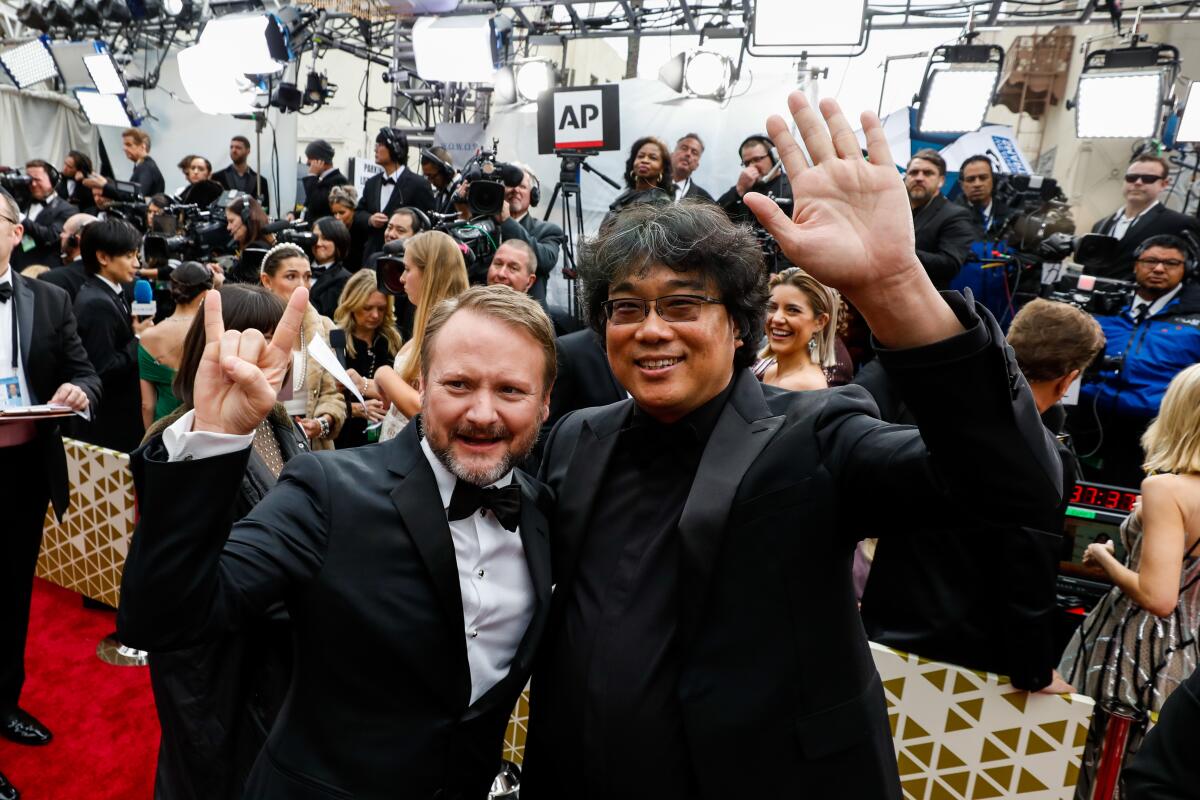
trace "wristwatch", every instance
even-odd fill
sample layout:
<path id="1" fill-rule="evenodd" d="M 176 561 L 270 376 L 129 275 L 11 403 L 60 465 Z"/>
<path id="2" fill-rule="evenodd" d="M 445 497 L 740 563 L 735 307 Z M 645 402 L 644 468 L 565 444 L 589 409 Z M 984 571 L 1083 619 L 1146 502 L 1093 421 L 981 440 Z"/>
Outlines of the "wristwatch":
<path id="1" fill-rule="evenodd" d="M 329 437 L 331 429 L 330 420 L 325 416 L 317 417 L 317 421 L 321 427 L 317 438 L 324 439 Z"/>

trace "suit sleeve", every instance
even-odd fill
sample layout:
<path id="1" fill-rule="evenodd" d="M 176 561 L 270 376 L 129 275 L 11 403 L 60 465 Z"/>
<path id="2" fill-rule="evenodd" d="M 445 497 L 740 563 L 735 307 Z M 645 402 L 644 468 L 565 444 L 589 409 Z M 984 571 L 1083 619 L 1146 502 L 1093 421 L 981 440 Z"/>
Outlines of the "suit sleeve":
<path id="1" fill-rule="evenodd" d="M 545 281 L 557 263 L 560 251 L 565 235 L 560 227 L 552 223 L 533 220 L 532 231 L 527 230 L 520 222 L 510 218 L 500 225 L 502 239 L 521 239 L 533 248 L 537 257 L 537 274 L 539 279 Z"/>
<path id="2" fill-rule="evenodd" d="M 101 300 L 86 299 L 83 303 L 77 304 L 80 340 L 96 373 L 102 379 L 110 375 L 118 379 L 128 374 L 135 379 L 138 375 L 137 356 L 137 339 L 132 337 L 124 347 L 116 347 L 116 330 L 122 324 L 115 309 Z"/>
<path id="3" fill-rule="evenodd" d="M 59 369 L 57 378 L 59 385 L 69 382 L 79 387 L 88 397 L 90 408 L 94 410 L 99 406 L 102 394 L 102 383 L 80 339 L 75 316 L 69 296 L 64 290 L 57 316 L 60 321 L 57 332 L 58 337 Z"/>
<path id="4" fill-rule="evenodd" d="M 892 527 L 888 521 L 897 508 L 921 508 L 924 514 L 982 518 L 990 524 L 1020 525 L 1043 519 L 1059 506 L 1062 490 L 1062 468 L 1053 438 L 1042 422 L 1029 389 L 995 319 L 982 307 L 973 308 L 958 292 L 942 293 L 967 330 L 954 337 L 928 346 L 903 350 L 889 350 L 876 344 L 883 365 L 918 427 L 889 425 L 875 418 L 877 411 L 868 394 L 857 387 L 840 390 L 816 422 L 817 435 L 842 488 L 842 495 L 855 504 L 845 517 L 857 536 L 882 534 Z M 859 503 L 864 491 L 869 491 L 872 503 Z"/>
<path id="5" fill-rule="evenodd" d="M 327 478 L 318 459 L 305 453 L 290 460 L 273 490 L 234 526 L 232 518 L 251 449 L 205 459 L 168 462 L 161 436 L 156 436 L 131 455 L 131 464 L 141 516 L 131 541 L 123 575 L 117 628 L 123 642 L 142 649 L 164 651 L 182 648 L 237 629 L 243 620 L 256 618 L 275 602 L 283 600 L 290 588 L 318 574 L 325 555 L 329 519 Z"/>
<path id="6" fill-rule="evenodd" d="M 419 209 L 428 215 L 434 212 L 435 199 L 431 185 L 424 177 L 418 177 L 416 173 L 412 173 L 413 180 L 407 182 L 404 198 L 405 204 Z"/>
<path id="7" fill-rule="evenodd" d="M 69 205 L 61 207 L 56 204 L 55 210 L 48 209 L 44 210 L 36 221 L 25 218 L 22 223 L 25 231 L 38 245 L 43 246 L 57 245 L 66 220 L 71 216 L 78 213 L 78 209 Z"/>
<path id="8" fill-rule="evenodd" d="M 960 207 L 947 206 L 951 211 L 939 230 L 936 250 L 919 250 L 915 253 L 936 286 L 944 287 L 958 274 L 966 260 L 970 250 L 970 245 L 976 238 L 976 228 L 969 213 Z"/>

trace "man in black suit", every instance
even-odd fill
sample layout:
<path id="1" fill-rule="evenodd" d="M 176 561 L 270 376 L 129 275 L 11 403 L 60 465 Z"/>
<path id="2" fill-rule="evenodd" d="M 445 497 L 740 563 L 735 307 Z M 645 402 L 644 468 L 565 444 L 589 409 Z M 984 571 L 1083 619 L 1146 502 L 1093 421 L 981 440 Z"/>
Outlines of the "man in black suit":
<path id="1" fill-rule="evenodd" d="M 686 133 L 677 142 L 671 155 L 672 177 L 676 187 L 675 195 L 676 203 L 686 199 L 697 199 L 715 202 L 711 194 L 692 180 L 691 176 L 699 167 L 705 146 L 697 133 Z"/>
<path id="2" fill-rule="evenodd" d="M 519 292 L 534 296 L 533 289 L 539 280 L 536 271 L 536 256 L 533 246 L 521 239 L 510 239 L 501 243 L 493 255 L 488 268 L 486 285 L 505 285 Z M 580 330 L 583 324 L 564 309 L 557 307 L 548 307 L 541 302 L 552 322 L 556 338 Z"/>
<path id="3" fill-rule="evenodd" d="M 83 228 L 98 220 L 93 215 L 80 213 L 74 215 L 67 219 L 60 236 L 60 247 L 62 266 L 56 267 L 41 276 L 40 280 L 58 286 L 67 292 L 73 304 L 79 290 L 86 281 L 88 276 L 81 257 L 81 233 Z"/>
<path id="4" fill-rule="evenodd" d="M 131 316 L 132 285 L 136 275 L 141 236 L 133 226 L 121 219 L 107 219 L 87 225 L 81 233 L 81 257 L 89 276 L 78 292 L 74 306 L 81 342 L 103 385 L 103 398 L 92 419 L 76 426 L 76 439 L 122 452 L 129 452 L 138 446 L 144 433 L 142 420 L 138 362 L 138 335 L 153 324 L 152 318 L 138 319 Z"/>
<path id="5" fill-rule="evenodd" d="M 917 152 L 908 163 L 904 179 L 912 212 L 915 231 L 916 254 L 937 289 L 946 289 L 961 269 L 969 254 L 972 241 L 977 237 L 971 214 L 965 209 L 948 201 L 941 193 L 945 180 L 946 163 L 935 150 L 924 149 Z"/>
<path id="6" fill-rule="evenodd" d="M 132 465 L 142 515 L 125 564 L 118 629 L 124 642 L 151 650 L 173 649 L 220 633 L 286 599 L 298 643 L 291 689 L 246 786 L 245 797 L 260 800 L 348 797 L 376 800 L 395 797 L 484 799 L 500 765 L 502 739 L 510 713 L 527 677 L 550 606 L 550 555 L 546 515 L 551 496 L 539 482 L 512 468 L 531 448 L 544 415 L 555 367 L 551 326 L 535 302 L 504 287 L 474 287 L 430 315 L 422 362 L 422 412 L 397 438 L 377 446 L 295 457 L 267 496 L 230 531 L 228 502 L 238 491 L 254 430 L 275 402 L 308 297 L 298 288 L 269 345 L 258 332 L 223 331 L 216 292 L 205 301 L 207 348 L 196 378 L 195 409 L 134 454 Z"/>
<path id="7" fill-rule="evenodd" d="M 51 731 L 18 706 L 24 678 L 24 653 L 33 580 L 47 507 L 51 502 L 60 520 L 70 504 L 67 463 L 56 418 L 37 422 L 0 420 L 0 506 L 3 510 L 3 533 L 0 537 L 0 736 L 22 744 L 43 745 L 51 740 Z M 100 398 L 101 385 L 79 341 L 69 299 L 60 288 L 21 276 L 10 267 L 10 256 L 24 236 L 17 204 L 9 194 L 0 189 L 0 383 L 4 384 L 0 405 L 62 404 L 82 413 L 95 408 Z M 0 798 L 15 798 L 17 793 L 0 774 Z"/>
<path id="8" fill-rule="evenodd" d="M 367 255 L 383 249 L 383 231 L 392 212 L 399 208 L 406 206 L 417 208 L 426 214 L 432 213 L 435 201 L 430 183 L 423 175 L 409 170 L 406 165 L 408 157 L 408 143 L 406 134 L 397 128 L 381 128 L 376 138 L 375 161 L 383 169 L 383 173 L 374 175 L 365 183 L 360 207 L 370 214 L 369 223 L 371 230 L 364 251 Z"/>
<path id="9" fill-rule="evenodd" d="M 791 213 L 792 189 L 787 175 L 783 172 L 772 139 L 764 135 L 755 135 L 746 138 L 738 148 L 742 169 L 735 184 L 716 201 L 734 223 L 754 224 L 755 218 L 744 202 L 744 196 L 750 192 L 772 195 L 776 199 L 783 201 L 784 213 Z"/>
<path id="10" fill-rule="evenodd" d="M 547 285 L 558 260 L 565 234 L 557 224 L 535 218 L 531 210 L 540 200 L 540 182 L 529 166 L 517 163 L 525 174 L 519 185 L 507 188 L 501 212 L 496 218 L 500 228 L 501 241 L 519 239 L 530 245 L 536 253 L 536 281 L 528 291 L 545 309 Z M 481 262 L 483 276 L 487 274 L 488 264 Z"/>
<path id="11" fill-rule="evenodd" d="M 332 163 L 335 153 L 333 147 L 323 140 L 319 139 L 308 144 L 305 149 L 305 153 L 309 174 L 302 180 L 305 192 L 304 209 L 305 220 L 313 221 L 331 215 L 331 211 L 328 200 L 329 192 L 333 187 L 348 185 L 349 181 Z"/>
<path id="12" fill-rule="evenodd" d="M 1130 281 L 1134 280 L 1134 254 L 1142 243 L 1151 237 L 1164 234 L 1181 236 L 1186 232 L 1200 235 L 1200 222 L 1194 217 L 1168 209 L 1159 202 L 1159 197 L 1167 187 L 1169 164 L 1164 158 L 1149 154 L 1136 156 L 1126 169 L 1123 189 L 1124 205 L 1112 215 L 1098 220 L 1090 232 L 1116 237 L 1120 242 L 1109 259 L 1086 267 L 1085 272 L 1102 277 Z"/>
<path id="13" fill-rule="evenodd" d="M 26 174 L 32 179 L 29 189 L 32 200 L 21 221 L 25 232 L 24 238 L 12 255 L 12 266 L 19 271 L 26 266 L 37 264 L 55 267 L 61 263 L 59 242 L 64 223 L 73 215 L 79 213 L 79 209 L 59 197 L 50 176 L 54 167 L 39 158 L 25 163 Z"/>
<path id="14" fill-rule="evenodd" d="M 70 150 L 64 160 L 59 180 L 55 188 L 58 195 L 69 203 L 77 207 L 81 212 L 94 213 L 95 208 L 90 188 L 83 183 L 83 179 L 92 174 L 93 166 L 90 157 L 78 150 Z"/>
<path id="15" fill-rule="evenodd" d="M 165 181 L 154 159 L 150 157 L 151 141 L 149 134 L 139 128 L 129 128 L 122 132 L 122 143 L 124 155 L 134 164 L 129 181 L 136 184 L 138 193 L 145 198 L 165 192 Z M 97 173 L 92 173 L 83 180 L 86 187 L 101 189 L 105 198 L 118 199 L 117 189 L 114 183 Z"/>
<path id="16" fill-rule="evenodd" d="M 1007 204 L 994 197 L 996 178 L 992 161 L 987 155 L 973 155 L 964 160 L 960 166 L 958 179 L 962 189 L 958 204 L 968 210 L 977 228 L 977 239 L 983 241 L 995 241 L 1000 235 L 1011 220 L 1013 213 Z"/>
<path id="17" fill-rule="evenodd" d="M 226 188 L 256 197 L 264 209 L 269 209 L 270 194 L 266 178 L 260 179 L 257 173 L 247 164 L 251 148 L 248 137 L 236 135 L 230 139 L 229 152 L 231 164 L 212 175 L 212 179 Z"/>
<path id="18" fill-rule="evenodd" d="M 533 682 L 521 798 L 621 798 L 828 797 L 899 799 L 901 793 L 883 691 L 862 630 L 852 586 L 851 563 L 857 538 L 881 530 L 892 508 L 927 508 L 966 499 L 981 483 L 992 488 L 976 510 L 999 520 L 1056 506 L 1061 496 L 1060 463 L 998 325 L 957 293 L 938 294 L 913 252 L 911 219 L 881 124 L 873 114 L 862 115 L 870 162 L 834 100 L 822 101 L 831 135 L 802 92 L 788 99 L 814 165 L 810 167 L 779 116 L 767 122 L 803 206 L 796 224 L 764 196 L 749 192 L 744 200 L 794 262 L 845 294 L 871 324 L 883 359 L 922 429 L 883 424 L 861 388 L 794 393 L 765 389 L 749 370 L 763 329 L 767 292 L 756 238 L 708 204 L 630 207 L 590 248 L 584 271 L 586 315 L 605 339 L 609 361 L 631 400 L 566 416 L 546 443 L 540 474 L 556 494 L 553 605 Z"/>

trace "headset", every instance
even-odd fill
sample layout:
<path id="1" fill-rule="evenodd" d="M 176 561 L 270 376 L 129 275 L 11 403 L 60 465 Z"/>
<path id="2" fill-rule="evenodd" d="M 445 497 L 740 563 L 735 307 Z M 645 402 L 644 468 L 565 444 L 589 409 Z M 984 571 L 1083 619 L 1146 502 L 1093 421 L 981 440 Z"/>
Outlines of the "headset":
<path id="1" fill-rule="evenodd" d="M 774 167 L 779 161 L 778 152 L 771 138 L 764 134 L 752 134 L 744 139 L 738 147 L 738 152 L 739 160 L 741 157 L 741 151 L 747 144 L 758 143 L 765 146 Z"/>
<path id="2" fill-rule="evenodd" d="M 541 198 L 540 181 L 538 177 L 531 171 L 527 169 L 525 172 L 531 178 L 530 199 L 530 207 L 536 207 L 539 203 Z"/>
<path id="3" fill-rule="evenodd" d="M 1150 247 L 1159 247 L 1179 249 L 1184 253 L 1185 264 L 1183 282 L 1191 281 L 1197 277 L 1198 267 L 1198 244 L 1194 234 L 1190 231 L 1184 231 L 1181 235 L 1163 234 L 1150 237 L 1143 242 L 1134 250 L 1133 257 L 1134 261 L 1138 260 Z"/>
<path id="4" fill-rule="evenodd" d="M 418 208 L 410 206 L 404 206 L 393 210 L 392 215 L 403 212 L 409 214 L 414 221 L 414 234 L 429 230 L 433 227 L 430 219 L 426 213 Z"/>
<path id="5" fill-rule="evenodd" d="M 396 128 L 382 127 L 376 138 L 376 142 L 384 145 L 389 151 L 394 162 L 402 165 L 407 159 L 408 141 L 407 136 L 404 132 Z"/>
<path id="6" fill-rule="evenodd" d="M 74 250 L 79 248 L 81 244 L 81 235 L 83 231 L 91 222 L 89 221 L 79 226 L 79 228 L 67 237 L 66 245 L 69 250 Z"/>
<path id="7" fill-rule="evenodd" d="M 441 172 L 447 181 L 452 180 L 456 173 L 454 166 L 448 163 L 439 157 L 428 148 L 421 148 L 420 155 L 422 161 L 430 163 L 436 166 L 439 172 Z"/>

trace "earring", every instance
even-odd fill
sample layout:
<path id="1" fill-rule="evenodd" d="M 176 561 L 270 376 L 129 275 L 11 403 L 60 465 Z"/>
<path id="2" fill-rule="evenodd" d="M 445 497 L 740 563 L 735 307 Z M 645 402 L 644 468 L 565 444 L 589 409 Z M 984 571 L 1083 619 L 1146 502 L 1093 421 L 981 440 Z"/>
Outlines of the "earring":
<path id="1" fill-rule="evenodd" d="M 810 339 L 808 346 L 810 357 L 815 355 L 816 351 L 818 347 L 817 337 L 815 332 Z"/>

